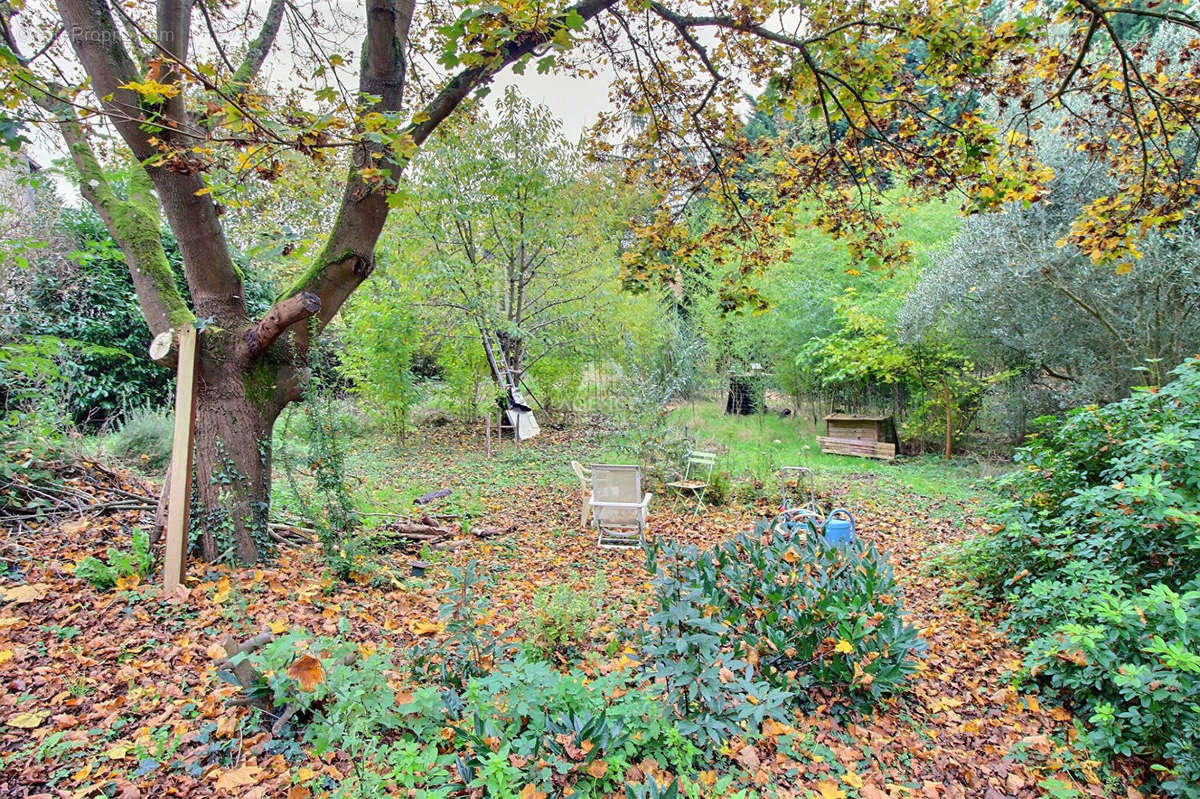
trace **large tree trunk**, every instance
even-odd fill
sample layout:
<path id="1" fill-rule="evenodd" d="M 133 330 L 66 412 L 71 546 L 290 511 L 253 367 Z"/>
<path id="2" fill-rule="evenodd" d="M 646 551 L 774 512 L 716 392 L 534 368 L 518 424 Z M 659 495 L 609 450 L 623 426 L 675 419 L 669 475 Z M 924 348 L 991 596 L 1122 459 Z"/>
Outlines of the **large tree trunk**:
<path id="1" fill-rule="evenodd" d="M 222 361 L 203 351 L 200 361 L 197 390 L 194 444 L 193 510 L 192 521 L 204 559 L 210 562 L 233 553 L 244 563 L 255 563 L 270 547 L 267 531 L 271 483 L 271 436 L 274 423 L 282 406 L 272 383 L 262 378 L 272 371 L 262 363 L 249 372 L 236 360 Z"/>

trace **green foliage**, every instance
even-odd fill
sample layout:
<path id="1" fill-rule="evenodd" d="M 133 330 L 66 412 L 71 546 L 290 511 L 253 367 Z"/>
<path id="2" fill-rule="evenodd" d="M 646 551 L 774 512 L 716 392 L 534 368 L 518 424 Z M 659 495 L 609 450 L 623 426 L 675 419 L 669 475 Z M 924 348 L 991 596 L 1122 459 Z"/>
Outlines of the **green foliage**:
<path id="1" fill-rule="evenodd" d="M 369 651 L 341 638 L 310 636 L 305 630 L 294 629 L 249 654 L 241 653 L 229 659 L 230 667 L 247 660 L 262 677 L 262 681 L 248 692 L 251 697 L 266 700 L 275 708 L 296 707 L 296 721 L 304 723 L 304 739 L 319 757 L 334 746 L 355 756 L 373 750 L 381 733 L 399 724 L 395 709 L 395 695 L 386 678 L 391 665 L 390 652 L 384 646 Z M 297 662 L 306 657 L 316 659 L 319 663 Z M 227 679 L 237 682 L 229 673 Z"/>
<path id="2" fill-rule="evenodd" d="M 885 558 L 856 539 L 836 547 L 814 534 L 797 539 L 762 524 L 707 552 L 665 544 L 654 583 L 655 605 L 643 645 L 648 677 L 663 682 L 666 702 L 684 734 L 694 737 L 710 749 L 737 735 L 752 734 L 767 717 L 786 721 L 794 706 L 811 701 L 814 694 L 863 709 L 899 687 L 915 666 L 911 657 L 924 648 L 914 629 L 905 623 L 898 589 Z"/>
<path id="3" fill-rule="evenodd" d="M 992 397 L 988 418 L 992 427 L 1022 438 L 1032 418 L 1090 403 L 1108 402 L 1126 396 L 1134 385 L 1162 384 L 1168 371 L 1192 355 L 1200 335 L 1200 315 L 1190 312 L 1200 295 L 1200 226 L 1194 213 L 1172 233 L 1147 233 L 1137 244 L 1141 254 L 1128 274 L 1097 268 L 1088 254 L 1062 241 L 1088 203 L 1112 190 L 1112 179 L 1103 166 L 1056 133 L 1057 125 L 1051 124 L 1033 138 L 1041 160 L 1055 170 L 1048 201 L 1031 204 L 1012 202 L 993 212 L 966 217 L 954 242 L 936 254 L 906 300 L 898 319 L 907 336 L 915 337 L 931 330 L 969 344 L 971 358 L 989 370 L 1017 370 L 1008 393 Z"/>
<path id="4" fill-rule="evenodd" d="M 1070 412 L 1064 421 L 1042 420 L 1044 429 L 1013 457 L 1018 468 L 996 484 L 1006 499 L 994 512 L 1005 528 L 987 543 L 986 554 L 995 564 L 983 577 L 997 589 L 1023 572 L 1037 578 L 1056 575 L 1066 564 L 1078 560 L 1105 567 L 1137 589 L 1161 581 L 1177 589 L 1200 571 L 1200 358 L 1194 358 L 1173 371 L 1175 379 L 1160 390 L 1140 390 L 1127 399 L 1101 407 L 1089 406 Z"/>
<path id="5" fill-rule="evenodd" d="M 89 208 L 84 210 L 64 210 L 59 223 L 75 250 L 66 256 L 49 249 L 32 259 L 27 288 L 6 323 L 18 333 L 31 336 L 50 336 L 102 346 L 104 351 L 74 352 L 59 361 L 66 392 L 64 400 L 75 423 L 94 429 L 122 415 L 127 408 L 137 404 L 161 405 L 168 400 L 172 373 L 148 360 L 146 353 L 151 337 L 142 316 L 122 254 L 98 215 Z M 178 255 L 171 241 L 172 262 L 180 273 Z"/>
<path id="6" fill-rule="evenodd" d="M 62 343 L 51 338 L 0 342 L 0 399 L 4 400 L 0 420 L 0 443 L 3 454 L 0 458 L 0 508 L 19 503 L 24 504 L 25 498 L 18 485 L 52 478 L 46 466 L 63 458 L 67 449 L 65 431 L 70 423 L 65 419 L 53 388 L 61 376 L 57 355 Z"/>
<path id="7" fill-rule="evenodd" d="M 703 343 L 685 328 L 679 320 L 674 320 L 661 331 L 651 347 L 640 350 L 628 337 L 625 343 L 626 356 L 621 391 L 624 402 L 624 450 L 640 464 L 648 478 L 661 483 L 674 478 L 683 467 L 688 451 L 693 448 L 691 440 L 680 427 L 670 422 L 670 404 L 697 390 L 697 373 L 702 363 Z"/>
<path id="8" fill-rule="evenodd" d="M 171 457 L 173 426 L 173 415 L 165 409 L 157 409 L 147 405 L 127 411 L 123 425 L 110 437 L 109 446 L 113 453 L 127 463 L 138 465 L 149 471 L 160 471 L 165 468 Z"/>
<path id="9" fill-rule="evenodd" d="M 598 572 L 587 587 L 579 588 L 579 576 L 572 573 L 564 580 L 553 586 L 539 588 L 534 594 L 530 608 L 523 617 L 519 626 L 524 636 L 526 648 L 540 656 L 565 662 L 571 654 L 587 641 L 593 623 L 600 613 L 606 585 L 604 575 Z"/>
<path id="10" fill-rule="evenodd" d="M 92 556 L 85 557 L 75 565 L 74 576 L 90 583 L 98 589 L 108 589 L 117 585 L 118 580 L 136 575 L 143 578 L 151 572 L 154 562 L 150 549 L 149 534 L 144 530 L 139 528 L 132 531 L 132 549 L 127 552 L 114 547 L 108 548 L 106 561 Z"/>
<path id="11" fill-rule="evenodd" d="M 373 278 L 370 289 L 355 293 L 348 310 L 343 313 L 349 328 L 345 337 L 345 348 L 338 367 L 365 406 L 377 415 L 390 431 L 402 437 L 407 434 L 409 414 L 420 395 L 412 367 L 418 336 L 418 329 L 409 303 L 394 296 L 397 286 L 384 284 L 385 291 L 381 292 L 378 285 L 387 277 L 378 275 Z"/>
<path id="12" fill-rule="evenodd" d="M 1134 594 L 1108 570 L 1077 563 L 1059 578 L 1036 580 L 1018 602 L 1019 613 L 1012 626 L 1029 639 L 1025 664 L 1031 673 L 1087 709 L 1091 742 L 1104 752 L 1164 760 L 1168 765 L 1162 767 L 1163 787 L 1171 796 L 1200 797 L 1200 672 L 1200 580 L 1193 579 L 1178 592 L 1161 583 Z M 1030 619 L 1044 611 L 1047 619 Z M 1088 582 L 1064 583 L 1071 578 Z"/>
<path id="13" fill-rule="evenodd" d="M 287 473 L 295 497 L 301 506 L 305 517 L 313 523 L 322 547 L 322 553 L 330 576 L 337 580 L 345 580 L 368 567 L 366 562 L 373 553 L 371 538 L 360 533 L 360 521 L 346 484 L 345 472 L 346 442 L 350 432 L 348 418 L 340 410 L 326 374 L 316 368 L 304 390 L 303 424 L 307 447 L 304 457 L 304 465 L 314 478 L 311 496 L 296 484 L 294 470 L 288 468 Z M 282 454 L 285 462 L 291 457 L 285 448 Z"/>
<path id="14" fill-rule="evenodd" d="M 1174 380 L 1159 390 L 1140 390 L 1121 402 L 1077 409 L 1060 422 L 1044 419 L 1042 431 L 1016 454 L 1017 470 L 998 481 L 1006 498 L 993 509 L 1002 529 L 966 548 L 960 560 L 988 590 L 1007 593 L 1014 604 L 1010 625 L 1026 644 L 1026 663 L 1030 673 L 1087 710 L 1094 742 L 1105 751 L 1161 758 L 1163 786 L 1173 796 L 1194 797 L 1200 774 L 1196 729 L 1200 729 L 1200 660 L 1195 652 L 1200 632 L 1200 450 L 1200 358 L 1194 358 L 1173 371 Z"/>
<path id="15" fill-rule="evenodd" d="M 512 797 L 528 784 L 552 796 L 567 789 L 579 797 L 600 797 L 619 789 L 629 766 L 648 758 L 677 771 L 692 768 L 697 752 L 662 715 L 661 708 L 643 692 L 628 689 L 620 674 L 592 679 L 577 671 L 563 673 L 545 663 L 518 658 L 466 683 L 463 693 L 441 693 L 433 687 L 420 688 L 395 709 L 393 735 L 364 757 L 372 767 L 360 769 L 339 788 L 342 796 L 378 796 L 391 786 L 429 797 L 458 795 L 463 789 L 480 796 Z"/>
<path id="16" fill-rule="evenodd" d="M 494 620 L 487 593 L 472 561 L 461 569 L 450 567 L 451 582 L 439 592 L 443 600 L 437 615 L 445 633 L 443 638 L 425 637 L 414 646 L 409 660 L 411 673 L 417 681 L 438 684 L 461 692 L 470 679 L 485 674 L 513 648 L 503 640 L 502 629 Z"/>

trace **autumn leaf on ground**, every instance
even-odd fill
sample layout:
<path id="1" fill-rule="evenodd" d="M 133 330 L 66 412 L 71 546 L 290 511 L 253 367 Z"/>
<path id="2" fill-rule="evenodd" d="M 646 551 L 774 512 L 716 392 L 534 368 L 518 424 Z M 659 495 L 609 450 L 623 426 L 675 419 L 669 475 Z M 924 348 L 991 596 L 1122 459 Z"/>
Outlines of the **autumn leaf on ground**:
<path id="1" fill-rule="evenodd" d="M 217 780 L 214 786 L 216 790 L 232 791 L 234 789 L 255 785 L 263 771 L 259 766 L 247 765 L 233 770 L 225 771 Z"/>
<path id="2" fill-rule="evenodd" d="M 118 590 L 129 590 L 137 587 L 141 582 L 141 574 L 134 573 L 129 575 L 117 578 L 115 582 L 115 588 Z"/>
<path id="3" fill-rule="evenodd" d="M 547 794 L 544 792 L 538 789 L 532 784 L 527 784 L 518 795 L 518 799 L 547 799 Z"/>
<path id="4" fill-rule="evenodd" d="M 232 589 L 230 578 L 227 576 L 222 576 L 217 584 L 217 589 L 213 596 L 212 601 L 218 604 L 223 603 L 228 600 Z"/>
<path id="5" fill-rule="evenodd" d="M 47 586 L 44 584 L 37 583 L 35 584 L 25 584 L 5 589 L 3 595 L 3 601 L 12 603 L 16 605 L 23 604 L 39 600 L 45 597 L 47 592 Z"/>
<path id="6" fill-rule="evenodd" d="M 433 635 L 443 630 L 442 625 L 434 622 L 417 622 L 410 626 L 410 630 L 414 635 L 421 636 Z"/>
<path id="7" fill-rule="evenodd" d="M 835 652 L 846 654 L 850 654 L 854 652 L 853 646 L 847 641 L 843 639 L 838 640 L 834 648 Z"/>
<path id="8" fill-rule="evenodd" d="M 23 729 L 33 729 L 39 727 L 50 714 L 45 711 L 40 712 L 22 712 L 11 717 L 4 723 L 8 726 Z"/>
<path id="9" fill-rule="evenodd" d="M 324 670 L 320 660 L 310 654 L 306 653 L 295 660 L 287 669 L 287 675 L 298 681 L 303 691 L 313 691 L 324 679 Z"/>
<path id="10" fill-rule="evenodd" d="M 603 777 L 607 771 L 608 765 L 607 761 L 601 760 L 595 760 L 587 767 L 586 772 L 594 778 L 599 779 Z"/>
<path id="11" fill-rule="evenodd" d="M 846 799 L 847 795 L 846 792 L 837 787 L 837 785 L 830 781 L 821 781 L 817 786 L 821 799 Z"/>

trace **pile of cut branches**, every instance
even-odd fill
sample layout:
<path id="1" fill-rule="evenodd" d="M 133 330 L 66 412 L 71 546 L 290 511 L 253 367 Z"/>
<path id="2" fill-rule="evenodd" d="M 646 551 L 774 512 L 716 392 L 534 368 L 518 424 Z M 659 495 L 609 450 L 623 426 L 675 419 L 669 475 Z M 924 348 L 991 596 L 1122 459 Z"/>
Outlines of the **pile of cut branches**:
<path id="1" fill-rule="evenodd" d="M 71 456 L 58 459 L 37 459 L 30 454 L 22 460 L 19 453 L 9 464 L 15 468 L 0 473 L 0 526 L 10 529 L 24 530 L 31 524 L 43 524 L 80 516 L 124 511 L 153 509 L 157 499 L 153 490 L 145 483 L 127 471 L 113 469 L 91 458 L 80 456 Z"/>

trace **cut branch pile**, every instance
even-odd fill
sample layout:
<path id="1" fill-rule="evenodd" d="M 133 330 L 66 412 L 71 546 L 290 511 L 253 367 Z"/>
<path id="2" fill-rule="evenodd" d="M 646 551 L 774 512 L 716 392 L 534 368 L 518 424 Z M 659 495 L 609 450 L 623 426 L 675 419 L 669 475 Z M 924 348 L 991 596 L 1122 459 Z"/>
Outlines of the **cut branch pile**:
<path id="1" fill-rule="evenodd" d="M 380 526 L 379 532 L 382 536 L 394 541 L 396 546 L 402 548 L 418 548 L 425 545 L 434 545 L 445 541 L 452 537 L 454 530 L 442 526 L 438 520 L 426 514 L 415 520 L 399 517 Z"/>
<path id="2" fill-rule="evenodd" d="M 11 477 L 0 477 L 0 526 L 10 529 L 27 530 L 29 523 L 59 522 L 69 518 L 113 512 L 154 509 L 157 499 L 150 487 L 129 473 L 112 469 L 90 458 L 81 457 L 69 460 L 49 461 L 32 461 L 21 464 L 24 471 Z"/>

